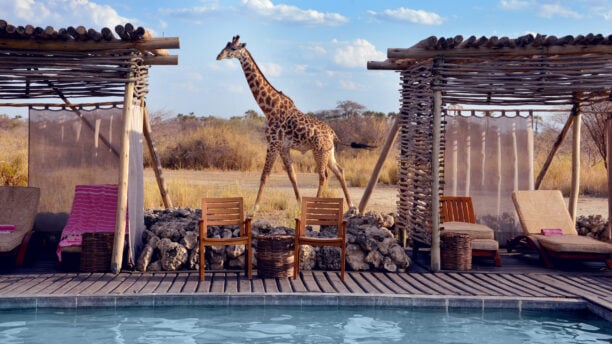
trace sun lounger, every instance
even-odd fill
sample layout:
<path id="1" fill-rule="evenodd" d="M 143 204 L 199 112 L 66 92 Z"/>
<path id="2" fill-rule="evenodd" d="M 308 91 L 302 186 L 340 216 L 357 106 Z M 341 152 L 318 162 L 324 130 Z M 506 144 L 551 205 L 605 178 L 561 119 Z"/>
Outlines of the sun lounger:
<path id="1" fill-rule="evenodd" d="M 449 231 L 469 234 L 471 238 L 472 256 L 491 257 L 494 261 L 496 266 L 501 266 L 501 259 L 499 253 L 499 244 L 494 238 L 494 230 L 485 225 L 476 223 L 476 220 L 471 197 L 451 196 L 441 196 L 442 209 L 441 213 L 443 231 Z"/>
<path id="2" fill-rule="evenodd" d="M 40 189 L 35 187 L 5 186 L 0 186 L 0 254 L 5 255 L 16 255 L 16 266 L 22 265 L 24 260 L 29 240 L 31 236 L 35 218 L 37 214 L 38 205 L 40 196 Z"/>
<path id="3" fill-rule="evenodd" d="M 612 245 L 586 236 L 579 236 L 569 213 L 560 190 L 536 190 L 534 191 L 514 191 L 512 197 L 523 231 L 529 245 L 538 251 L 541 259 L 547 267 L 553 267 L 552 259 L 591 260 L 605 261 L 608 267 L 612 268 Z M 558 233 L 559 228 L 562 235 Z"/>
<path id="4" fill-rule="evenodd" d="M 60 262 L 62 261 L 62 253 L 75 252 L 81 252 L 82 238 L 83 233 L 90 232 L 115 232 L 117 208 L 118 186 L 113 184 L 100 184 L 98 185 L 77 185 L 75 188 L 75 193 L 71 210 L 67 223 L 62 232 L 56 253 Z M 129 225 L 126 220 L 126 227 Z"/>

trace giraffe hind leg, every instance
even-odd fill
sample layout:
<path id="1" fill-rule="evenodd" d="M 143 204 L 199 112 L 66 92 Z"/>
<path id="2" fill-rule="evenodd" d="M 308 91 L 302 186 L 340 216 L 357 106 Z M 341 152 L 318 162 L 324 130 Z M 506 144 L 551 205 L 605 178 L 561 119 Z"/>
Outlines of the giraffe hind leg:
<path id="1" fill-rule="evenodd" d="M 319 184 L 316 197 L 321 197 L 323 193 L 327 186 L 327 178 L 328 174 L 327 171 L 327 167 L 329 159 L 329 151 L 313 151 L 314 156 L 316 164 L 317 172 L 319 176 Z"/>

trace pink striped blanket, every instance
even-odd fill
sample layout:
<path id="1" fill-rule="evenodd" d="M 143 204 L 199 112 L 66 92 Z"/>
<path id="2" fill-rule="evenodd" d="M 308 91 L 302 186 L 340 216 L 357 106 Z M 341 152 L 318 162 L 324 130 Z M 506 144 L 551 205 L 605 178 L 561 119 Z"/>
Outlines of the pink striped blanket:
<path id="1" fill-rule="evenodd" d="M 117 209 L 118 186 L 113 184 L 101 184 L 99 185 L 76 185 L 74 198 L 70 214 L 67 223 L 62 232 L 56 252 L 60 263 L 62 259 L 61 253 L 62 248 L 72 246 L 82 246 L 82 234 L 86 232 L 114 232 L 115 228 Z M 127 234 L 129 226 L 126 220 L 126 234 Z"/>

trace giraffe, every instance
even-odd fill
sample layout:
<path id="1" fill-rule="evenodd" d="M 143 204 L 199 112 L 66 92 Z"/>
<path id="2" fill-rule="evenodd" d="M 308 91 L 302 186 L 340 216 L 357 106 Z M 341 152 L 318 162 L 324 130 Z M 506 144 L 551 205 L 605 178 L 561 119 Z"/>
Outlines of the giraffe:
<path id="1" fill-rule="evenodd" d="M 266 78 L 246 48 L 246 43 L 240 43 L 238 34 L 226 46 L 217 56 L 217 60 L 236 58 L 240 63 L 249 86 L 256 101 L 266 117 L 266 123 L 265 134 L 267 142 L 267 149 L 264 167 L 260 179 L 260 183 L 253 210 L 257 211 L 262 197 L 263 191 L 274 163 L 278 155 L 280 156 L 293 188 L 298 204 L 301 200 L 290 153 L 291 148 L 304 153 L 312 149 L 319 180 L 317 197 L 321 196 L 323 191 L 326 187 L 328 174 L 327 168 L 331 169 L 339 181 L 349 208 L 354 209 L 346 184 L 342 167 L 336 162 L 334 142 L 339 140 L 332 128 L 323 121 L 307 115 L 298 109 L 290 98 L 272 86 Z"/>

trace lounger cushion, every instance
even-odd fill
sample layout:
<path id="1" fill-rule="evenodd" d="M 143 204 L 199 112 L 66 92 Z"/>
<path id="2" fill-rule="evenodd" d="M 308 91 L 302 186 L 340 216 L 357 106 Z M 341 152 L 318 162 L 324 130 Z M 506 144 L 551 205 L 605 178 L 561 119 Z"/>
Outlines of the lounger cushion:
<path id="1" fill-rule="evenodd" d="M 444 222 L 442 225 L 445 231 L 450 231 L 470 234 L 473 239 L 494 239 L 494 231 L 489 227 L 485 225 L 472 223 L 462 222 Z"/>
<path id="2" fill-rule="evenodd" d="M 498 251 L 499 249 L 499 245 L 497 241 L 496 240 L 488 239 L 472 239 L 471 244 L 472 250 L 493 251 Z"/>
<path id="3" fill-rule="evenodd" d="M 526 235 L 531 234 L 540 234 L 542 228 L 561 228 L 564 235 L 578 235 L 576 229 L 567 209 L 567 206 L 563 198 L 562 193 L 558 190 L 538 190 L 536 191 L 514 191 L 512 195 L 516 210 L 517 210 L 522 228 Z"/>
<path id="4" fill-rule="evenodd" d="M 0 186 L 0 223 L 15 225 L 15 230 L 11 231 L 2 231 L 0 234 L 0 252 L 10 252 L 19 246 L 22 242 L 25 235 L 33 229 L 34 222 L 37 212 L 40 195 L 40 189 L 35 187 L 5 186 Z"/>
<path id="5" fill-rule="evenodd" d="M 537 238 L 537 241 L 547 250 L 562 253 L 585 253 L 608 254 L 612 255 L 612 245 L 589 237 L 573 235 L 553 236 L 534 235 L 532 238 Z"/>

